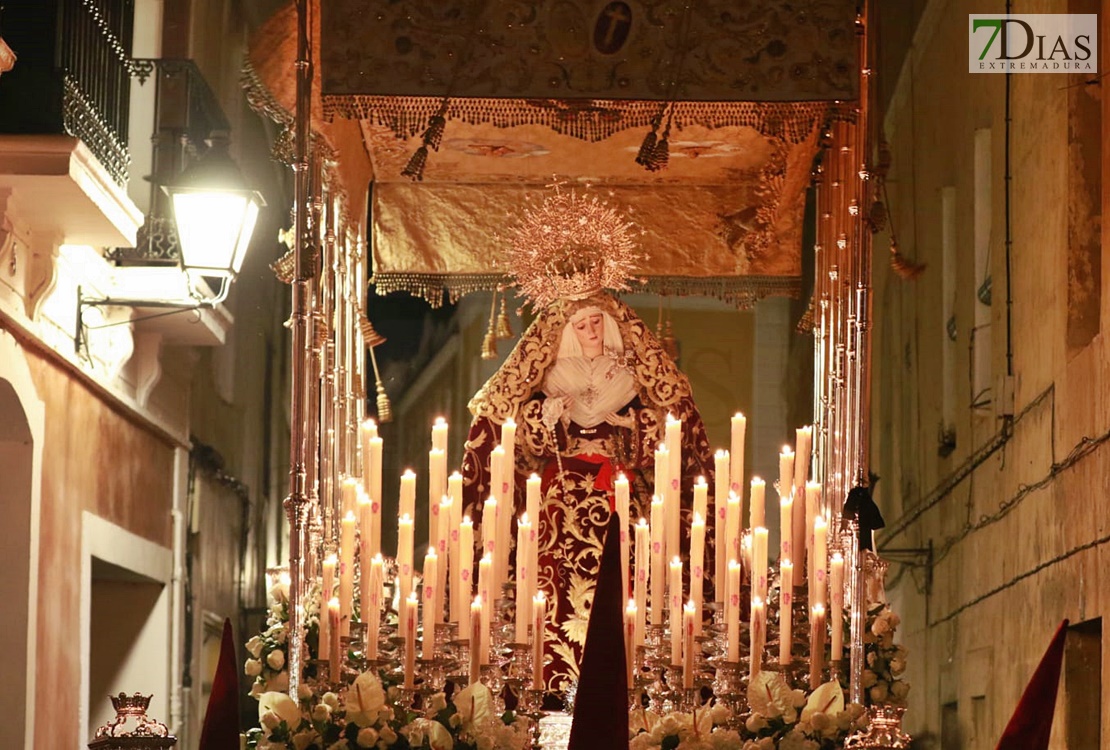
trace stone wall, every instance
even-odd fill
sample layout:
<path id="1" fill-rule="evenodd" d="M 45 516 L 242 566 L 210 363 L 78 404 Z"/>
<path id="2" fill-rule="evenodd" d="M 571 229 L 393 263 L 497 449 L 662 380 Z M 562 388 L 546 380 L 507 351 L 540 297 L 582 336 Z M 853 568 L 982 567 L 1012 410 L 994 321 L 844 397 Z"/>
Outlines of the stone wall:
<path id="1" fill-rule="evenodd" d="M 1108 351 L 1100 327 L 1107 314 L 1100 228 L 1106 103 L 1097 84 L 1077 75 L 1012 75 L 1009 96 L 1010 131 L 1008 144 L 1006 76 L 969 74 L 964 67 L 968 20 L 959 4 L 934 0 L 922 14 L 902 69 L 879 71 L 897 80 L 884 125 L 894 158 L 888 188 L 900 252 L 929 267 L 915 283 L 902 280 L 888 267 L 888 235 L 878 237 L 875 246 L 873 469 L 881 478 L 875 491 L 889 528 L 880 534 L 880 547 L 925 551 L 888 554 L 911 565 L 893 565 L 887 580 L 904 621 L 901 637 L 911 650 L 909 729 L 921 739 L 941 740 L 943 747 L 993 748 L 1060 620 L 1089 623 L 1069 634 L 1069 665 L 1074 668 L 1082 633 L 1096 631 L 1110 604 L 1110 587 L 1103 574 L 1110 556 L 1107 533 L 1110 415 L 1106 399 Z M 1110 662 L 1103 646 L 1100 666 L 1087 662 L 1062 683 L 1051 747 L 1080 747 L 1093 717 L 1065 710 L 1100 688 L 1105 696 Z M 1061 2 L 1022 3 L 1022 13 L 1097 12 L 1099 3 Z M 990 306 L 978 299 L 985 273 L 991 278 Z M 1102 744 L 1110 737 L 1110 714 L 1101 712 Z M 976 12 L 1004 12 L 1002 2 Z"/>

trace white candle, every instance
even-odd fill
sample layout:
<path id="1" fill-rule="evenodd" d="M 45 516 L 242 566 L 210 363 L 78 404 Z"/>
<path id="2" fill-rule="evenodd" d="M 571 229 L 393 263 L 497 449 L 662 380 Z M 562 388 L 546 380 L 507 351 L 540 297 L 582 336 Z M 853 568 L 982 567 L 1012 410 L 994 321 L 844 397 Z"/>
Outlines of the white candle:
<path id="1" fill-rule="evenodd" d="M 380 437 L 375 436 L 370 439 L 369 477 L 366 481 L 365 488 L 370 498 L 371 514 L 370 537 L 370 551 L 373 556 L 381 553 L 381 524 L 382 502 L 382 460 L 383 442 Z"/>
<path id="2" fill-rule="evenodd" d="M 731 439 L 729 455 L 730 459 L 730 469 L 729 478 L 731 491 L 742 497 L 744 478 L 744 460 L 746 421 L 745 415 L 738 412 L 731 419 Z"/>
<path id="3" fill-rule="evenodd" d="M 778 489 L 780 496 L 785 495 L 790 493 L 793 485 L 794 465 L 794 459 L 795 455 L 789 446 L 784 446 L 779 458 L 779 487 Z"/>
<path id="4" fill-rule="evenodd" d="M 727 627 L 728 661 L 734 663 L 738 662 L 740 657 L 740 640 L 739 636 L 740 614 L 741 565 L 735 560 L 730 560 L 727 567 L 727 580 L 726 587 L 727 593 L 725 614 Z"/>
<path id="5" fill-rule="evenodd" d="M 426 660 L 434 659 L 435 652 L 435 625 L 438 620 L 437 611 L 438 599 L 436 589 L 436 583 L 438 579 L 438 556 L 434 547 L 429 546 L 425 557 L 423 569 L 423 629 L 422 658 Z"/>
<path id="6" fill-rule="evenodd" d="M 370 550 L 370 531 L 372 523 L 372 518 L 370 498 L 363 489 L 359 488 L 357 504 L 358 514 L 359 577 L 360 621 L 368 623 L 367 610 L 371 595 L 371 585 L 370 566 L 373 555 Z"/>
<path id="7" fill-rule="evenodd" d="M 514 507 L 515 478 L 515 435 L 517 427 L 513 418 L 508 418 L 502 426 L 501 433 L 501 446 L 504 452 L 503 463 L 502 489 L 499 497 L 505 499 L 508 507 Z M 537 515 L 531 515 L 531 519 L 536 520 Z"/>
<path id="8" fill-rule="evenodd" d="M 715 602 L 723 603 L 725 599 L 725 580 L 727 573 L 727 562 L 729 558 L 726 549 L 726 521 L 729 480 L 729 451 L 719 450 L 715 454 L 714 517 L 714 535 L 715 555 L 714 560 Z"/>
<path id="9" fill-rule="evenodd" d="M 359 486 L 359 480 L 354 478 L 349 477 L 344 479 L 341 484 L 341 518 L 346 517 L 347 514 L 356 512 L 357 508 L 357 494 Z"/>
<path id="10" fill-rule="evenodd" d="M 532 641 L 533 675 L 533 689 L 538 690 L 544 687 L 543 673 L 544 669 L 544 656 L 546 608 L 546 600 L 543 592 L 537 592 L 532 599 L 532 609 L 533 637 Z"/>
<path id="11" fill-rule="evenodd" d="M 844 581 L 843 577 L 844 565 L 844 559 L 839 551 L 832 555 L 830 567 L 831 635 L 831 659 L 837 661 L 841 660 L 843 656 L 843 623 Z"/>
<path id="12" fill-rule="evenodd" d="M 658 525 L 661 543 L 661 553 L 666 560 L 667 551 L 665 546 L 667 537 L 664 533 L 664 523 L 667 517 L 666 513 L 667 509 L 666 500 L 669 493 L 669 482 L 668 478 L 669 462 L 669 455 L 665 444 L 660 444 L 655 453 L 655 492 L 653 497 L 659 497 L 662 504 L 661 509 L 663 514 Z M 652 532 L 654 541 L 656 532 L 656 524 L 653 516 L 652 523 Z"/>
<path id="13" fill-rule="evenodd" d="M 822 612 L 826 603 L 826 591 L 828 583 L 826 577 L 827 555 L 827 522 L 819 515 L 814 521 L 814 576 L 813 589 L 815 604 L 822 605 Z"/>
<path id="14" fill-rule="evenodd" d="M 493 573 L 493 563 L 491 555 L 485 555 L 479 562 L 479 597 L 482 615 L 481 640 L 479 649 L 481 664 L 489 664 L 489 641 L 493 595 L 492 583 Z"/>
<path id="15" fill-rule="evenodd" d="M 780 500 L 780 561 L 783 559 L 791 559 L 793 555 L 792 548 L 793 530 L 792 526 L 793 520 L 793 502 L 791 496 L 788 491 L 785 495 L 781 495 Z"/>
<path id="16" fill-rule="evenodd" d="M 404 602 L 412 591 L 413 563 L 413 519 L 406 514 L 399 519 L 398 526 L 398 548 L 397 555 L 398 577 L 398 588 L 400 600 Z"/>
<path id="17" fill-rule="evenodd" d="M 448 609 L 451 613 L 451 621 L 458 623 L 458 630 L 460 637 L 469 621 L 469 606 L 472 602 L 472 594 L 468 590 L 462 598 L 454 593 L 460 591 L 460 586 L 456 583 L 461 565 L 460 548 L 461 542 L 462 506 L 463 502 L 462 491 L 462 475 L 455 470 L 448 478 L 448 496 L 450 500 L 450 515 L 448 521 L 448 567 L 451 584 L 451 605 Z M 471 547 L 473 547 L 473 527 L 471 523 Z M 470 558 L 472 561 L 473 549 L 470 550 Z"/>
<path id="18" fill-rule="evenodd" d="M 322 564 L 322 577 L 321 602 L 326 604 L 333 598 L 335 572 L 338 565 L 338 557 L 335 553 L 331 553 L 324 560 Z M 328 650 L 330 646 L 330 630 L 331 624 L 326 612 L 321 612 L 319 618 L 318 652 L 319 658 L 328 658 Z M 336 621 L 338 624 L 338 598 L 336 598 L 337 606 Z"/>
<path id="19" fill-rule="evenodd" d="M 665 428 L 666 443 L 668 454 L 668 472 L 667 476 L 670 495 L 666 495 L 666 553 L 668 557 L 680 556 L 681 520 L 681 510 L 682 450 L 681 446 L 682 432 L 682 420 L 672 418 L 669 414 Z"/>
<path id="20" fill-rule="evenodd" d="M 792 616 L 793 594 L 793 566 L 790 560 L 781 560 L 780 565 L 780 574 L 781 578 L 779 619 L 780 631 L 780 646 L 779 663 L 783 665 L 790 665 L 792 658 Z"/>
<path id="21" fill-rule="evenodd" d="M 429 453 L 429 473 L 428 516 L 428 544 L 435 547 L 438 552 L 441 531 L 440 514 L 443 497 L 446 493 L 446 473 L 445 452 L 433 448 Z"/>
<path id="22" fill-rule="evenodd" d="M 752 555 L 752 597 L 757 596 L 765 600 L 767 590 L 768 530 L 764 527 L 758 527 L 753 532 Z"/>
<path id="23" fill-rule="evenodd" d="M 514 508 L 508 499 L 504 495 L 504 448 L 498 444 L 491 453 L 491 484 L 498 502 L 497 508 L 496 533 L 496 539 L 497 543 L 494 556 L 495 578 L 499 586 L 507 581 L 509 577 L 509 552 L 511 545 L 511 519 L 514 513 Z"/>
<path id="24" fill-rule="evenodd" d="M 378 658 L 378 645 L 382 608 L 382 596 L 384 580 L 383 568 L 384 564 L 382 556 L 378 553 L 371 561 L 369 571 L 369 599 L 364 601 L 364 615 L 368 624 L 367 631 L 367 658 L 372 660 Z"/>
<path id="25" fill-rule="evenodd" d="M 671 561 L 669 568 L 669 589 L 668 594 L 670 603 L 669 624 L 671 632 L 671 664 L 676 666 L 682 664 L 682 612 L 683 608 L 682 575 L 683 566 L 681 561 L 676 555 Z"/>
<path id="26" fill-rule="evenodd" d="M 470 680 L 471 684 L 478 682 L 480 677 L 480 667 L 482 663 L 482 653 L 481 649 L 483 628 L 482 623 L 482 611 L 481 596 L 475 598 L 470 607 Z"/>
<path id="27" fill-rule="evenodd" d="M 651 541 L 651 571 L 650 578 L 651 600 L 651 623 L 653 625 L 663 625 L 663 617 L 666 582 L 664 576 L 665 561 L 663 546 L 663 497 L 657 494 L 651 501 L 651 523 L 650 527 Z"/>
<path id="28" fill-rule="evenodd" d="M 811 607 L 811 642 L 810 665 L 810 688 L 815 689 L 821 684 L 824 665 L 824 655 L 826 616 L 824 604 L 817 603 Z"/>
<path id="29" fill-rule="evenodd" d="M 451 526 L 451 518 L 453 511 L 453 499 L 445 494 L 441 499 L 439 515 L 439 528 L 438 543 L 436 548 L 438 560 L 437 571 L 438 577 L 436 582 L 439 607 L 436 611 L 437 622 L 442 622 L 445 615 L 444 605 L 448 603 L 447 597 L 447 579 L 450 562 L 450 541 L 453 537 L 457 545 L 458 526 Z M 453 621 L 456 619 L 447 615 L 447 621 Z"/>
<path id="30" fill-rule="evenodd" d="M 635 529 L 635 573 L 634 596 L 637 616 L 634 646 L 638 648 L 644 642 L 645 623 L 647 612 L 647 589 L 649 562 L 651 558 L 650 539 L 650 532 L 646 519 L 640 518 Z"/>
<path id="31" fill-rule="evenodd" d="M 635 672 L 636 634 L 636 624 L 638 617 L 638 611 L 634 599 L 629 599 L 624 615 L 624 639 L 626 668 L 627 672 L 626 677 L 629 690 L 633 687 Z"/>
<path id="32" fill-rule="evenodd" d="M 487 604 L 494 600 L 488 596 L 496 598 L 499 593 L 500 585 L 497 579 L 497 572 L 496 567 L 493 563 L 498 549 L 496 538 L 497 532 L 498 504 L 495 497 L 491 496 L 484 503 L 481 523 L 483 556 L 490 556 L 492 566 L 488 581 L 483 581 L 483 585 L 488 585 L 490 595 L 483 598 Z"/>
<path id="33" fill-rule="evenodd" d="M 753 477 L 750 484 L 750 513 L 749 528 L 753 529 L 757 527 L 765 525 L 765 481 L 758 477 Z"/>
<path id="34" fill-rule="evenodd" d="M 517 539 L 516 598 L 515 612 L 516 616 L 515 642 L 521 644 L 528 644 L 528 628 L 531 621 L 530 607 L 532 594 L 532 582 L 533 572 L 528 566 L 527 561 L 530 557 L 529 544 L 532 526 L 525 512 L 518 521 Z"/>
<path id="35" fill-rule="evenodd" d="M 401 477 L 400 484 L 399 511 L 399 518 L 407 515 L 411 518 L 415 518 L 416 474 L 410 469 L 406 469 Z"/>
<path id="36" fill-rule="evenodd" d="M 702 619 L 700 615 L 703 610 L 704 545 L 706 524 L 704 518 L 695 511 L 691 527 L 690 568 L 690 601 L 695 605 L 697 616 L 694 621 L 695 635 L 701 635 Z"/>
<path id="37" fill-rule="evenodd" d="M 761 670 L 764 645 L 766 641 L 765 621 L 765 610 L 763 600 L 757 596 L 753 596 L 751 604 L 750 627 L 750 654 L 749 677 L 751 679 L 758 675 Z"/>
<path id="38" fill-rule="evenodd" d="M 405 601 L 404 633 L 405 637 L 404 666 L 404 688 L 413 690 L 415 678 L 415 661 L 416 622 L 419 603 L 416 592 L 412 592 Z"/>
<path id="39" fill-rule="evenodd" d="M 740 498 L 734 493 L 730 492 L 725 505 L 725 520 L 724 524 L 725 530 L 724 537 L 726 544 L 725 552 L 729 560 L 740 558 L 739 549 L 741 514 L 741 505 Z"/>
<path id="40" fill-rule="evenodd" d="M 614 484 L 616 508 L 620 522 L 620 536 L 622 587 L 622 597 L 627 597 L 629 590 L 629 561 L 630 557 L 629 522 L 630 489 L 628 478 L 622 473 L 618 474 Z"/>
<path id="41" fill-rule="evenodd" d="M 356 520 L 353 510 L 347 512 L 341 522 L 340 567 L 339 588 L 340 616 L 340 634 L 344 636 L 348 635 L 353 608 L 354 559 Z"/>
<path id="42" fill-rule="evenodd" d="M 456 603 L 456 620 L 461 627 L 466 621 L 466 604 L 472 602 L 473 590 L 473 524 L 469 516 L 464 516 L 460 525 L 458 539 L 457 565 L 453 572 L 453 586 L 452 601 Z"/>
<path id="43" fill-rule="evenodd" d="M 705 476 L 698 476 L 693 486 L 693 513 L 699 515 L 705 520 L 708 516 L 708 485 Z"/>
<path id="44" fill-rule="evenodd" d="M 814 601 L 812 587 L 814 564 L 813 556 L 814 542 L 813 534 L 816 517 L 821 514 L 820 507 L 821 484 L 814 482 L 807 482 L 805 486 L 805 500 L 806 524 L 807 578 L 810 582 L 810 601 Z M 794 585 L 798 585 L 800 581 L 796 580 Z"/>
<path id="45" fill-rule="evenodd" d="M 327 650 L 329 665 L 329 680 L 340 681 L 342 667 L 340 645 L 340 603 L 338 597 L 333 597 L 328 601 L 327 610 L 327 618 L 329 625 L 328 631 Z"/>
<path id="46" fill-rule="evenodd" d="M 683 625 L 682 629 L 684 636 L 683 674 L 684 689 L 688 690 L 692 689 L 694 684 L 694 672 L 696 641 L 696 616 L 697 608 L 694 601 L 688 601 L 683 609 Z"/>
<path id="47" fill-rule="evenodd" d="M 431 440 L 432 448 L 446 453 L 448 446 L 448 433 L 449 427 L 447 421 L 442 417 L 437 417 L 434 421 L 431 433 Z"/>

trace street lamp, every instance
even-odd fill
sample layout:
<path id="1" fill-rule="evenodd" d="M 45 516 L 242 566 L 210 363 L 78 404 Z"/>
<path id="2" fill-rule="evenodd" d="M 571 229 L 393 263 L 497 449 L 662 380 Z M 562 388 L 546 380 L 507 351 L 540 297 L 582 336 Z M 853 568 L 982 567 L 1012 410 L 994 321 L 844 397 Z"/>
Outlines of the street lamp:
<path id="1" fill-rule="evenodd" d="M 210 139 L 208 152 L 163 189 L 171 199 L 180 247 L 181 265 L 191 281 L 204 277 L 220 278 L 224 297 L 228 284 L 239 274 L 261 207 L 266 204 L 261 195 L 247 185 L 238 167 L 228 154 L 226 135 L 219 134 Z"/>

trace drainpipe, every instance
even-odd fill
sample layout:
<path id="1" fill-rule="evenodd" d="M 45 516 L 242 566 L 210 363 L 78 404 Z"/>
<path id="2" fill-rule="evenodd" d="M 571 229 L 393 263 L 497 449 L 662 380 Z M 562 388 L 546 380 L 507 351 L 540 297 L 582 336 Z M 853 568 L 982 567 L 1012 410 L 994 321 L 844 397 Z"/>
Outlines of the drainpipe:
<path id="1" fill-rule="evenodd" d="M 169 650 L 170 654 L 170 675 L 169 726 L 171 734 L 178 737 L 182 747 L 187 746 L 187 714 L 185 702 L 185 691 L 182 683 L 185 621 L 185 563 L 187 532 L 187 517 L 184 506 L 187 498 L 187 478 L 189 455 L 186 449 L 178 447 L 175 451 L 173 505 L 171 512 L 173 564 L 171 586 Z"/>

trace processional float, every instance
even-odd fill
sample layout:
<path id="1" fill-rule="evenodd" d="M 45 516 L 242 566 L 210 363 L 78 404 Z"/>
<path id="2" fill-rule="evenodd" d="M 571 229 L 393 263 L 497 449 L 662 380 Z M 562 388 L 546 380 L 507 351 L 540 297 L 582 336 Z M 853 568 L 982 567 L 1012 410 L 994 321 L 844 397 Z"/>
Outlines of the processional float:
<path id="1" fill-rule="evenodd" d="M 336 178 L 337 156 L 311 128 L 314 70 L 309 0 L 297 0 L 296 106 L 290 116 L 256 89 L 251 102 L 288 126 L 284 155 L 295 175 L 293 248 L 274 270 L 292 286 L 292 337 L 290 487 L 285 506 L 290 528 L 288 578 L 274 586 L 270 627 L 248 646 L 262 685 L 263 730 L 252 740 L 260 747 L 302 733 L 301 742 L 348 739 L 352 746 L 392 747 L 399 733 L 413 746 L 464 747 L 481 735 L 494 748 L 558 743 L 542 733 L 545 715 L 535 685 L 543 668 L 543 641 L 523 634 L 542 632 L 543 600 L 520 593 L 503 558 L 467 559 L 479 533 L 497 539 L 506 529 L 477 530 L 458 517 L 462 495 L 445 469 L 446 426 L 432 427 L 431 485 L 449 501 L 428 507 L 448 532 L 433 539 L 418 589 L 412 545 L 414 484 L 402 478 L 397 555 L 381 556 L 381 439 L 367 413 L 363 385 L 368 357 L 375 375 L 378 422 L 392 417 L 373 354 L 381 340 L 364 314 L 368 255 L 361 221 L 352 215 Z M 742 560 L 717 556 L 710 567 L 724 592 L 721 601 L 667 607 L 634 598 L 629 615 L 630 724 L 641 731 L 630 741 L 640 748 L 718 731 L 718 747 L 775 747 L 808 738 L 849 747 L 907 747 L 902 728 L 904 651 L 892 643 L 897 618 L 880 600 L 884 565 L 870 550 L 870 523 L 858 504 L 843 512 L 850 492 L 867 504 L 870 399 L 871 237 L 883 208 L 874 191 L 871 41 L 865 12 L 854 19 L 860 60 L 858 100 L 823 106 L 818 135 L 821 154 L 811 176 L 816 198 L 815 288 L 804 326 L 814 335 L 814 424 L 799 431 L 794 452 L 784 451 L 777 488 L 780 512 L 751 517 L 747 538 L 722 495 L 739 489 L 735 476 L 715 490 L 714 516 L 724 520 L 724 537 Z M 681 103 L 673 93 L 650 121 L 651 130 L 638 156 L 648 169 L 660 168 L 674 115 Z M 442 139 L 449 106 L 447 97 L 427 121 L 419 152 L 405 167 L 417 178 Z M 767 563 L 767 528 L 777 514 L 782 537 L 806 558 Z M 628 538 L 624 562 L 639 554 L 639 539 Z M 475 575 L 487 599 L 469 600 Z M 473 283 L 491 288 L 504 280 L 493 274 Z M 666 574 L 656 569 L 648 577 L 661 584 Z M 467 591 L 466 598 L 449 595 L 458 586 Z"/>

